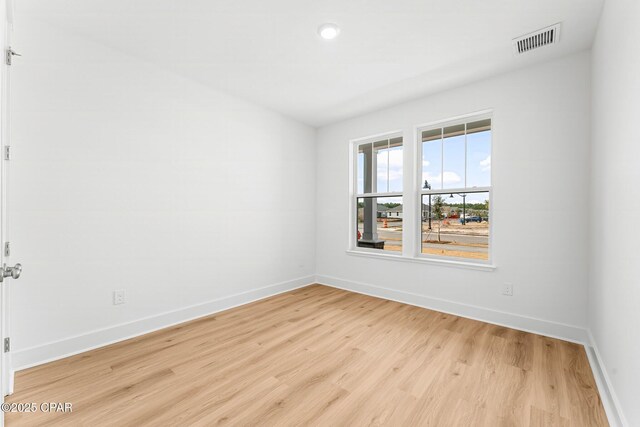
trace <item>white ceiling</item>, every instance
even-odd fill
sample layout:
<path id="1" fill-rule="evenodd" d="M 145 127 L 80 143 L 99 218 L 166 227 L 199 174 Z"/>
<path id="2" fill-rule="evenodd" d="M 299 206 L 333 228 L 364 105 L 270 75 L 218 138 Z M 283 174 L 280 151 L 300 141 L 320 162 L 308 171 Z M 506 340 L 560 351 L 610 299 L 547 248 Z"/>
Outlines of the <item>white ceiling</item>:
<path id="1" fill-rule="evenodd" d="M 131 0 L 16 0 L 16 24 L 31 17 L 57 25 L 210 86 L 248 99 L 316 127 L 492 75 L 589 48 L 595 33 L 603 0 Z M 514 37 L 563 21 L 560 43 L 520 56 L 514 54 L 511 41 Z M 340 36 L 332 41 L 320 40 L 315 31 L 323 22 L 337 22 L 342 30 Z"/>

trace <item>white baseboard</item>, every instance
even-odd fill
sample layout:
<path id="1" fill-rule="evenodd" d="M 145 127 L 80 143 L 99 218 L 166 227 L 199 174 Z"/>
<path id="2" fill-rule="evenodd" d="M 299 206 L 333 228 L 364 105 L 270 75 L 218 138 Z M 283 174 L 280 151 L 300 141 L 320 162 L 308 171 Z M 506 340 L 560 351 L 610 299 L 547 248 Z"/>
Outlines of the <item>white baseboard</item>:
<path id="1" fill-rule="evenodd" d="M 600 396 L 611 426 L 614 427 L 618 426 L 623 427 L 630 426 L 623 413 L 622 409 L 599 351 L 595 339 L 589 329 L 588 333 L 590 340 L 590 345 L 585 347 L 594 375 Z"/>
<path id="2" fill-rule="evenodd" d="M 92 331 L 60 340 L 12 352 L 12 368 L 14 372 L 63 358 L 145 334 L 178 324 L 262 299 L 295 289 L 313 284 L 315 276 L 307 276 L 232 295 L 203 303 L 186 307 L 141 319 Z"/>
<path id="3" fill-rule="evenodd" d="M 346 290 L 408 304 L 476 320 L 498 325 L 581 344 L 589 344 L 589 337 L 587 329 L 576 326 L 494 310 L 482 307 L 427 296 L 338 278 L 319 274 L 316 278 L 317 283 Z"/>

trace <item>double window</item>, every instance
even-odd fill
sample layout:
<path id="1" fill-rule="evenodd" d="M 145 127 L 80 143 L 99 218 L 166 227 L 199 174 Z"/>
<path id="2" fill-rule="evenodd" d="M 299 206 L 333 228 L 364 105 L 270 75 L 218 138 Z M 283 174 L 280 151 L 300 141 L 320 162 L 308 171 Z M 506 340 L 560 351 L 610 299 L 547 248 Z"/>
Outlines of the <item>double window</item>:
<path id="1" fill-rule="evenodd" d="M 402 133 L 398 133 L 354 142 L 355 187 L 352 191 L 356 228 L 351 245 L 352 249 L 360 251 L 387 251 L 399 255 L 403 254 L 418 258 L 430 258 L 485 263 L 490 261 L 491 203 L 491 119 L 489 115 L 475 116 L 419 128 L 416 137 L 418 160 L 405 162 Z M 403 250 L 403 229 L 410 226 L 416 250 Z M 403 171 L 419 177 L 414 188 L 403 189 Z M 405 212 L 403 198 L 416 196 L 413 210 Z"/>

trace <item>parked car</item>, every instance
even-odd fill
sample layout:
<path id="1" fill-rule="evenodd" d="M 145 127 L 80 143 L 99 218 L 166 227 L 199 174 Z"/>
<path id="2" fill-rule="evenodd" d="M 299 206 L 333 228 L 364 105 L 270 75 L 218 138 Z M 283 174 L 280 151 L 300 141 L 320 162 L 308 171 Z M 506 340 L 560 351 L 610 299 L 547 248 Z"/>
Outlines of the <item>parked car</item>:
<path id="1" fill-rule="evenodd" d="M 483 221 L 483 218 L 480 216 L 475 215 L 477 216 L 467 216 L 464 218 L 461 217 L 460 219 L 460 223 L 464 224 L 468 222 L 477 222 L 479 223 Z"/>

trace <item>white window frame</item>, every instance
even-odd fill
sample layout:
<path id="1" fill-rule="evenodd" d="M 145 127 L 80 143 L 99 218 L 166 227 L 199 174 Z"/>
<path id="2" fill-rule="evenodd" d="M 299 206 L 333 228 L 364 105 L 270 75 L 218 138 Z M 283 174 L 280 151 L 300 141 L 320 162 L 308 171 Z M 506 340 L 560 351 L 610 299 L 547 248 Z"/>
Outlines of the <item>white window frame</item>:
<path id="1" fill-rule="evenodd" d="M 465 187 L 460 188 L 423 190 L 422 169 L 422 131 L 464 124 L 486 119 L 491 119 L 491 133 L 490 154 L 493 161 L 494 139 L 494 125 L 493 112 L 489 110 L 479 112 L 473 113 L 419 125 L 415 127 L 415 136 L 416 156 L 414 164 L 416 175 L 417 203 L 415 212 L 416 218 L 416 228 L 417 238 L 415 250 L 416 258 L 429 261 L 462 264 L 469 266 L 485 266 L 491 269 L 495 268 L 493 264 L 493 240 L 494 232 L 493 209 L 493 166 L 490 171 L 490 179 L 491 185 L 486 187 Z M 476 192 L 489 192 L 489 243 L 487 260 L 479 260 L 426 254 L 422 253 L 422 203 L 423 195 L 437 194 L 473 193 Z M 465 186 L 467 181 L 467 144 L 465 131 Z M 444 173 L 444 160 L 441 169 L 441 173 Z M 442 149 L 442 155 L 444 159 L 444 149 Z"/>
<path id="2" fill-rule="evenodd" d="M 402 258 L 402 254 L 386 250 L 367 248 L 357 246 L 357 202 L 358 198 L 369 197 L 399 197 L 403 199 L 403 207 L 405 193 L 403 184 L 403 192 L 387 192 L 365 193 L 358 193 L 357 184 L 357 159 L 358 147 L 362 145 L 379 141 L 385 139 L 389 139 L 401 137 L 403 144 L 403 153 L 406 148 L 405 143 L 406 139 L 402 129 L 388 132 L 372 135 L 366 137 L 350 140 L 349 145 L 349 160 L 350 164 L 349 171 L 349 177 L 350 181 L 349 186 L 349 228 L 348 247 L 347 252 L 352 253 L 359 253 L 369 255 L 375 255 L 383 257 L 398 258 Z M 407 171 L 403 162 L 403 176 Z M 405 243 L 403 238 L 402 245 L 404 249 Z"/>
<path id="3" fill-rule="evenodd" d="M 405 128 L 350 140 L 348 145 L 349 173 L 348 210 L 348 231 L 346 251 L 347 255 L 397 262 L 397 261 L 490 272 L 496 269 L 493 253 L 494 221 L 490 220 L 489 239 L 489 253 L 488 260 L 470 260 L 465 258 L 437 256 L 422 253 L 421 211 L 422 195 L 422 151 L 421 132 L 430 128 L 465 123 L 491 118 L 491 153 L 492 159 L 497 135 L 493 111 L 488 109 L 467 114 L 416 125 L 410 125 Z M 403 197 L 403 246 L 402 253 L 376 249 L 357 247 L 357 199 L 364 195 L 357 193 L 357 151 L 359 145 L 394 137 L 403 137 L 403 173 L 403 192 L 366 194 L 369 197 L 374 196 Z M 491 173 L 491 186 L 471 189 L 466 188 L 435 190 L 435 193 L 471 192 L 488 191 L 490 204 L 489 209 L 489 217 L 494 218 L 494 192 L 493 167 Z M 407 208 L 417 200 L 416 207 Z"/>

